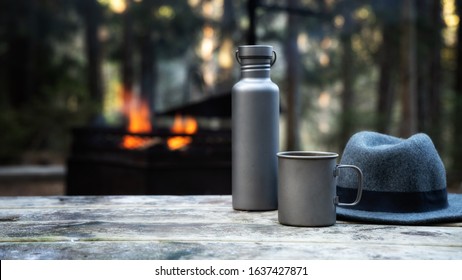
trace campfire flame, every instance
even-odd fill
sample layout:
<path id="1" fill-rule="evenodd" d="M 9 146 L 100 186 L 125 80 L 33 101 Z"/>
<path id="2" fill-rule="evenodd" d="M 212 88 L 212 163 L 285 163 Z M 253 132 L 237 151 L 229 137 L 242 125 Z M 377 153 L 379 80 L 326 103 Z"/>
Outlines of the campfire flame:
<path id="1" fill-rule="evenodd" d="M 151 118 L 148 103 L 135 95 L 131 95 L 125 98 L 124 107 L 124 111 L 129 121 L 127 129 L 129 133 L 148 133 L 152 132 Z M 188 146 L 193 141 L 192 137 L 188 136 L 196 133 L 198 129 L 198 123 L 192 116 L 184 116 L 177 114 L 174 119 L 173 124 L 170 130 L 174 134 L 180 134 L 183 136 L 173 136 L 168 138 L 166 143 L 169 150 L 173 151 L 182 149 Z M 134 135 L 124 135 L 121 145 L 123 148 L 132 150 L 137 149 L 144 149 L 157 144 L 161 143 L 159 138 L 146 137 Z"/>
<path id="2" fill-rule="evenodd" d="M 198 125 L 196 120 L 193 117 L 187 116 L 184 117 L 179 114 L 177 114 L 174 119 L 173 124 L 171 128 L 171 132 L 177 134 L 183 134 L 192 135 L 196 133 L 198 129 Z M 170 150 L 178 150 L 184 148 L 192 142 L 192 137 L 188 136 L 172 136 L 167 141 L 167 145 Z"/>
<path id="3" fill-rule="evenodd" d="M 128 111 L 127 113 L 129 122 L 128 127 L 128 131 L 131 133 L 148 133 L 152 131 L 151 123 L 150 118 L 150 111 L 147 102 L 138 98 L 132 98 L 128 107 Z M 138 149 L 150 144 L 150 140 L 139 136 L 127 135 L 123 139 L 122 146 L 127 149 Z"/>

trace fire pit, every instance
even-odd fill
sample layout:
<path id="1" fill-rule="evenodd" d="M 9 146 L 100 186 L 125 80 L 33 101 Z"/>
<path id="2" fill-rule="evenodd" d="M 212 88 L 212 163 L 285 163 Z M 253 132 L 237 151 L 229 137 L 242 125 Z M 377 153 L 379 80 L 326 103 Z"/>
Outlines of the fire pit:
<path id="1" fill-rule="evenodd" d="M 159 127 L 152 129 L 134 123 L 130 118 L 129 131 L 120 128 L 98 127 L 85 127 L 73 129 L 73 142 L 70 156 L 67 162 L 67 173 L 66 182 L 68 195 L 136 195 L 140 194 L 175 195 L 190 195 L 231 194 L 231 130 L 229 126 L 221 125 L 215 128 L 201 127 L 200 122 L 190 116 L 180 116 L 177 109 L 175 119 L 170 127 Z M 137 127 L 137 132 L 133 132 L 133 127 Z M 142 110 L 138 110 L 138 114 L 143 114 Z M 167 117 L 164 115 L 157 120 Z"/>

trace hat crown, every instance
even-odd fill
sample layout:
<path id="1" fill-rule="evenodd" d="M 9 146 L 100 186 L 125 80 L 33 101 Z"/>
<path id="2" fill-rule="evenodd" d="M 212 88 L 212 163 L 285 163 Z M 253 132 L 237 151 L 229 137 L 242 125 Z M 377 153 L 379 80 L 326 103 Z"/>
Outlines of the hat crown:
<path id="1" fill-rule="evenodd" d="M 444 165 L 430 138 L 426 134 L 420 133 L 413 136 L 407 139 L 402 139 L 395 137 L 374 132 L 367 132 L 360 132 L 352 136 L 346 146 L 341 160 L 341 164 L 351 164 L 356 165 L 363 171 L 364 177 L 364 190 L 387 192 L 424 192 L 438 190 L 446 189 L 446 178 Z M 347 175 L 339 177 L 338 185 L 345 188 L 354 188 L 356 177 Z"/>

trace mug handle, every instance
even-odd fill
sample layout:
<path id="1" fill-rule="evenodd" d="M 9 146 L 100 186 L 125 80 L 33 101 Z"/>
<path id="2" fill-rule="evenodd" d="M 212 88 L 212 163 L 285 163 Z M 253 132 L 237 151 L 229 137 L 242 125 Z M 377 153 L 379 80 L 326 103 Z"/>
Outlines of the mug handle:
<path id="1" fill-rule="evenodd" d="M 358 189 L 357 195 L 355 201 L 351 203 L 343 203 L 339 202 L 339 197 L 337 196 L 335 197 L 334 202 L 336 205 L 343 206 L 353 206 L 359 203 L 361 199 L 362 195 L 363 183 L 363 175 L 361 170 L 359 167 L 352 165 L 342 165 L 338 164 L 335 169 L 334 172 L 334 177 L 340 176 L 339 175 L 339 169 L 344 168 L 350 168 L 356 171 L 359 180 Z"/>

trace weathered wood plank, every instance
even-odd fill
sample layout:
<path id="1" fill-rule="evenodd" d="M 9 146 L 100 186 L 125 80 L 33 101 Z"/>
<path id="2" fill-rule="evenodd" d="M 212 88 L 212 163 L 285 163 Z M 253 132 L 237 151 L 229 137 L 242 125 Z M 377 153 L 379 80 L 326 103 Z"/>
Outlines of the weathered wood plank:
<path id="1" fill-rule="evenodd" d="M 176 205 L 168 208 L 152 206 L 137 206 L 129 207 L 125 206 L 108 208 L 94 208 L 79 207 L 71 208 L 40 208 L 18 209 L 0 209 L 0 221 L 8 221 L 12 219 L 18 222 L 28 222 L 65 221 L 92 220 L 130 222 L 160 222 L 164 221 L 169 223 L 173 221 L 180 223 L 186 222 L 223 223 L 267 223 L 274 222 L 277 215 L 277 211 L 261 212 L 249 212 L 235 211 L 230 207 L 203 207 L 189 206 L 177 207 Z"/>
<path id="2" fill-rule="evenodd" d="M 462 253 L 459 247 L 439 247 L 372 244 L 364 244 L 358 243 L 353 245 L 338 243 L 304 243 L 276 242 L 272 243 L 256 242 L 223 242 L 203 241 L 189 242 L 167 241 L 143 241 L 135 242 L 122 241 L 118 242 L 62 242 L 0 243 L 0 259 L 130 259 L 228 259 L 289 259 L 355 259 L 359 260 L 370 259 L 423 259 L 427 260 L 436 259 L 442 259 L 446 260 L 462 258 Z"/>
<path id="3" fill-rule="evenodd" d="M 255 241 L 274 242 L 278 241 L 293 242 L 350 242 L 355 243 L 359 242 L 399 244 L 447 246 L 458 246 L 462 249 L 462 228 L 454 227 L 413 227 L 358 224 L 337 224 L 331 227 L 307 228 L 282 226 L 277 221 L 277 215 L 275 211 L 262 213 L 234 211 L 230 209 L 201 209 L 185 208 L 167 210 L 163 209 L 132 209 L 124 208 L 117 211 L 104 209 L 77 210 L 73 211 L 55 211 L 51 213 L 45 213 L 40 218 L 40 212 L 36 210 L 30 214 L 28 221 L 23 221 L 24 217 L 19 211 L 8 211 L 8 216 L 15 220 L 1 222 L 0 241 L 5 242 L 21 241 L 26 242 L 83 240 L 87 241 L 98 240 L 105 241 L 109 240 L 126 241 L 166 240 L 195 241 L 241 241 L 250 242 Z"/>
<path id="4" fill-rule="evenodd" d="M 189 206 L 193 205 L 197 207 L 207 207 L 214 206 L 231 207 L 231 196 L 227 195 L 223 196 L 50 196 L 28 197 L 19 196 L 17 197 L 0 197 L 0 209 L 8 209 L 17 208 L 21 209 L 32 208 L 51 208 L 55 207 L 62 208 L 73 208 L 79 206 L 85 206 L 86 208 L 97 207 L 104 207 L 115 208 L 121 206 L 136 206 L 140 207 L 145 206 L 162 206 L 169 207 L 174 205 L 176 207 Z"/>
<path id="5" fill-rule="evenodd" d="M 179 258 L 194 259 L 377 259 L 462 259 L 462 228 L 459 223 L 448 226 L 397 226 L 339 223 L 331 227 L 309 228 L 289 227 L 278 224 L 277 211 L 259 212 L 234 211 L 231 206 L 231 196 L 111 196 L 104 197 L 32 197 L 0 198 L 0 259 L 175 259 Z"/>

